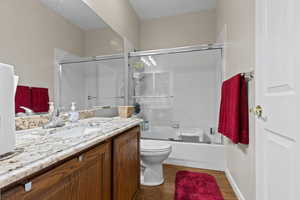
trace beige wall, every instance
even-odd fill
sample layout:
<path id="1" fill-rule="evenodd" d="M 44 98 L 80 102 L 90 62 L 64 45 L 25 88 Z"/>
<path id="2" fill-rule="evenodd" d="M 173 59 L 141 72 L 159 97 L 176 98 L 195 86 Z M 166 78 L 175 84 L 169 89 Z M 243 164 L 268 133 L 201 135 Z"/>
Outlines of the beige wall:
<path id="1" fill-rule="evenodd" d="M 49 88 L 51 99 L 53 96 L 54 74 L 54 48 L 60 48 L 77 55 L 83 55 L 83 42 L 84 34 L 79 28 L 69 23 L 63 18 L 55 14 L 43 6 L 36 0 L 28 0 L 24 1 L 16 0 L 2 0 L 0 8 L 0 21 L 1 27 L 0 36 L 0 62 L 7 63 L 15 66 L 16 74 L 20 76 L 20 84 L 32 86 L 45 87 Z"/>
<path id="2" fill-rule="evenodd" d="M 135 48 L 139 47 L 139 19 L 134 10 L 128 1 L 129 0 L 82 0 L 91 8 L 115 31 L 123 37 L 127 38 L 134 46 Z"/>
<path id="3" fill-rule="evenodd" d="M 212 9 L 214 10 L 191 13 L 168 17 L 163 17 L 155 19 L 145 20 L 142 21 L 140 27 L 140 49 L 143 50 L 178 47 L 198 44 L 205 43 L 214 43 L 216 39 L 216 10 Z"/>
<path id="4" fill-rule="evenodd" d="M 218 0 L 217 7 L 217 32 L 219 35 L 220 42 L 225 42 L 225 77 L 228 78 L 237 73 L 242 72 L 249 71 L 254 68 L 254 0 L 241 1 L 239 0 Z M 228 141 L 226 145 L 227 167 L 242 194 L 246 200 L 255 200 L 255 191 L 254 187 L 255 183 L 255 147 L 254 118 L 250 115 L 250 142 L 249 146 L 243 145 L 235 145 Z M 254 84 L 252 80 L 250 84 L 250 89 L 249 93 L 250 99 L 250 106 L 254 106 Z M 226 33 L 220 34 L 224 29 Z"/>
<path id="5" fill-rule="evenodd" d="M 82 56 L 93 56 L 106 54 L 123 53 L 123 38 L 109 28 L 109 27 L 96 30 L 84 31 L 77 26 L 72 24 L 65 19 L 46 7 L 37 0 L 28 0 L 24 1 L 16 0 L 2 0 L 0 8 L 0 22 L 1 26 L 0 49 L 0 62 L 14 65 L 16 74 L 20 77 L 19 85 L 24 85 L 49 88 L 51 101 L 53 100 L 54 92 L 54 48 L 61 49 L 75 55 Z"/>
<path id="6" fill-rule="evenodd" d="M 226 76 L 229 77 L 239 72 L 249 71 L 250 69 L 254 67 L 254 0 L 248 0 L 244 1 L 236 0 L 218 0 L 217 15 L 217 35 L 223 30 L 225 24 L 227 25 L 226 42 L 226 66 L 228 66 L 226 70 Z"/>
<path id="7" fill-rule="evenodd" d="M 91 56 L 106 55 L 108 54 L 123 53 L 123 40 L 119 35 L 109 28 L 105 28 L 101 28 L 101 29 L 85 31 L 84 36 L 84 52 L 86 57 Z"/>

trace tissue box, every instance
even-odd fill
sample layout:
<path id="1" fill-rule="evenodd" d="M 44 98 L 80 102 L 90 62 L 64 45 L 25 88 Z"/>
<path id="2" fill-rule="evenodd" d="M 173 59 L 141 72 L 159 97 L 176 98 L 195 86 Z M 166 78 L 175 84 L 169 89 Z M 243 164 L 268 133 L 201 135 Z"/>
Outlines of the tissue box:
<path id="1" fill-rule="evenodd" d="M 134 107 L 132 106 L 120 106 L 118 107 L 119 115 L 121 118 L 128 118 L 132 116 L 134 112 Z"/>

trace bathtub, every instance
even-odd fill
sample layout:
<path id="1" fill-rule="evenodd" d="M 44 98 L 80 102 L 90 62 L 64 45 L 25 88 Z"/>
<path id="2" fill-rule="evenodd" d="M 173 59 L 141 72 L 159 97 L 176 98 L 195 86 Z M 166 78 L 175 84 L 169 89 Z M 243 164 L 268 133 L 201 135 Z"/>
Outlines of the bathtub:
<path id="1" fill-rule="evenodd" d="M 179 141 L 173 141 L 169 139 L 171 134 L 164 132 L 164 134 L 160 133 L 160 138 L 156 138 L 153 136 L 158 134 L 151 132 L 144 133 L 142 131 L 142 140 L 158 140 L 163 143 L 170 144 L 172 147 L 172 151 L 168 159 L 163 163 L 168 164 L 190 167 L 208 169 L 224 171 L 225 169 L 225 146 L 222 144 L 217 144 L 195 143 Z"/>

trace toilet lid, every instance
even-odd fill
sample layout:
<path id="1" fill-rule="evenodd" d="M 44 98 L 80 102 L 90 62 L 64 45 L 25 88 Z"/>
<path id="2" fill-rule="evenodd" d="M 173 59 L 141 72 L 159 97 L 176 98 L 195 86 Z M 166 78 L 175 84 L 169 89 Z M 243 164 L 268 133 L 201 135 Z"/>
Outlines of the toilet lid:
<path id="1" fill-rule="evenodd" d="M 141 151 L 163 151 L 170 150 L 171 146 L 170 144 L 163 143 L 159 141 L 151 140 L 141 140 Z"/>

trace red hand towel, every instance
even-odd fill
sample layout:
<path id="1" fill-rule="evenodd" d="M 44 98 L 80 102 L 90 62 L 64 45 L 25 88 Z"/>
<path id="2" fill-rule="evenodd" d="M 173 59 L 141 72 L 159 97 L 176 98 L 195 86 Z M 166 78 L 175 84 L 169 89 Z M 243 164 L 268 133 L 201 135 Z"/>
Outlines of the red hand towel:
<path id="1" fill-rule="evenodd" d="M 247 83 L 244 77 L 240 74 L 239 74 L 223 82 L 222 88 L 221 101 L 218 131 L 230 139 L 234 143 L 249 144 L 249 121 L 247 87 Z"/>
<path id="2" fill-rule="evenodd" d="M 49 108 L 49 100 L 48 89 L 46 88 L 38 88 L 32 87 L 31 90 L 31 100 L 32 108 L 34 112 L 48 112 Z"/>
<path id="3" fill-rule="evenodd" d="M 19 107 L 21 106 L 25 106 L 23 107 L 31 108 L 31 97 L 30 88 L 26 86 L 17 86 L 17 88 L 15 98 L 15 113 L 24 112 L 25 112 L 24 110 Z"/>

